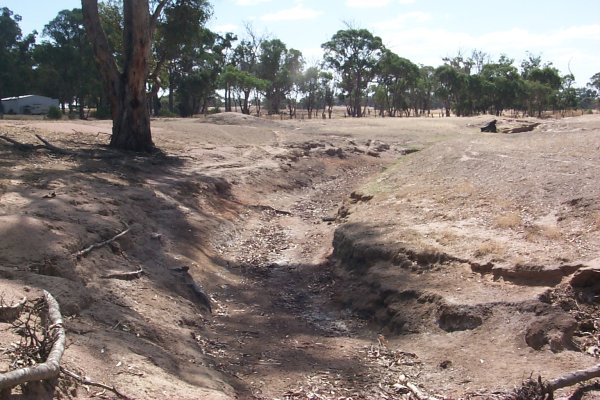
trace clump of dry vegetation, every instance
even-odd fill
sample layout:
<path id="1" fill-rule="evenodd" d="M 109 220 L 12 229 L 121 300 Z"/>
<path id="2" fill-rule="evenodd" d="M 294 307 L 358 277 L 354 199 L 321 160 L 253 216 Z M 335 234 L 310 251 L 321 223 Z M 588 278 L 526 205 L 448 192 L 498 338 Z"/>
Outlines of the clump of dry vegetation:
<path id="1" fill-rule="evenodd" d="M 481 257 L 489 255 L 493 255 L 502 256 L 506 250 L 503 244 L 497 241 L 493 240 L 486 240 L 477 247 L 474 252 L 474 257 Z"/>
<path id="2" fill-rule="evenodd" d="M 498 216 L 494 220 L 494 225 L 499 228 L 504 229 L 514 229 L 521 225 L 522 221 L 521 217 L 518 213 L 514 212 L 509 212 Z"/>

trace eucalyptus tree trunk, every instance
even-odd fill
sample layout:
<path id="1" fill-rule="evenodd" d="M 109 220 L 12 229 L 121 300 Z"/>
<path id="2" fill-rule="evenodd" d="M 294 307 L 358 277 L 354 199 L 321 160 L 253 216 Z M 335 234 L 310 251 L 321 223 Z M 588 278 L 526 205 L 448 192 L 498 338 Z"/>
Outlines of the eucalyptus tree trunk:
<path id="1" fill-rule="evenodd" d="M 110 104 L 113 123 L 113 131 L 109 147 L 127 150 L 151 152 L 154 148 L 150 126 L 150 117 L 146 99 L 146 80 L 148 73 L 148 59 L 150 55 L 152 23 L 148 0 L 123 0 L 124 23 L 123 44 L 123 61 L 122 72 L 118 67 L 112 50 L 109 45 L 106 35 L 101 25 L 97 0 L 82 0 L 82 8 L 87 35 L 92 45 L 94 53 Z M 160 8 L 164 5 L 164 1 L 159 3 Z"/>

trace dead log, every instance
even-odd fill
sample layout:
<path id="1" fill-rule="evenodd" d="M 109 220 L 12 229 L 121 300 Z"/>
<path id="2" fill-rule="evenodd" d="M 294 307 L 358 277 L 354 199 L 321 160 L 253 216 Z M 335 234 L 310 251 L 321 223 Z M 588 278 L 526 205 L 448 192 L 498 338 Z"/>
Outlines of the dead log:
<path id="1" fill-rule="evenodd" d="M 567 387 L 592 379 L 596 378 L 600 378 L 600 364 L 599 364 L 592 367 L 582 370 L 575 371 L 561 377 L 552 380 L 546 383 L 546 389 L 551 393 L 559 389 Z"/>
<path id="2" fill-rule="evenodd" d="M 58 303 L 50 293 L 44 290 L 44 300 L 48 307 L 49 332 L 48 333 L 52 338 L 53 344 L 49 354 L 45 362 L 34 366 L 23 368 L 0 374 L 0 390 L 6 390 L 27 382 L 42 381 L 58 378 L 60 371 L 60 362 L 65 349 L 66 337 L 63 322 Z"/>
<path id="3" fill-rule="evenodd" d="M 113 237 L 107 240 L 96 243 L 93 244 L 73 254 L 78 259 L 86 255 L 92 251 L 94 249 L 99 248 L 106 245 L 111 243 L 118 239 L 130 231 L 131 227 L 127 227 L 126 229 Z"/>
<path id="4" fill-rule="evenodd" d="M 492 120 L 484 126 L 480 128 L 481 130 L 481 132 L 488 132 L 495 133 L 497 132 L 497 128 L 496 126 L 497 120 Z"/>

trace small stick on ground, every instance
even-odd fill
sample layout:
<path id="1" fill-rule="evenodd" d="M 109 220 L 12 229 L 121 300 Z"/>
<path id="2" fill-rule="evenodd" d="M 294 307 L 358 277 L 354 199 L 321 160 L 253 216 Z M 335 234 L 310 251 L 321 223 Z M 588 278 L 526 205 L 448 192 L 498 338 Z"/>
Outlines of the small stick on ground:
<path id="1" fill-rule="evenodd" d="M 409 382 L 407 384 L 406 382 L 406 387 L 413 393 L 418 400 L 439 400 L 435 397 L 426 395 L 414 384 Z"/>
<path id="2" fill-rule="evenodd" d="M 107 390 L 112 392 L 120 398 L 127 400 L 131 400 L 131 398 L 127 396 L 122 393 L 114 386 L 109 386 L 102 383 L 95 382 L 88 379 L 84 377 L 80 376 L 73 372 L 61 366 L 60 371 L 66 375 L 74 379 L 83 385 L 87 385 L 96 387 Z"/>
<path id="3" fill-rule="evenodd" d="M 144 273 L 143 269 L 140 266 L 139 270 L 131 272 L 128 272 L 114 273 L 102 276 L 103 279 L 111 279 L 132 280 L 137 279 L 141 277 Z"/>
<path id="4" fill-rule="evenodd" d="M 107 240 L 101 242 L 95 243 L 73 254 L 78 259 L 86 255 L 96 248 L 99 248 L 106 245 L 111 243 L 123 236 L 130 231 L 131 227 L 127 227 L 126 229 L 113 237 Z"/>

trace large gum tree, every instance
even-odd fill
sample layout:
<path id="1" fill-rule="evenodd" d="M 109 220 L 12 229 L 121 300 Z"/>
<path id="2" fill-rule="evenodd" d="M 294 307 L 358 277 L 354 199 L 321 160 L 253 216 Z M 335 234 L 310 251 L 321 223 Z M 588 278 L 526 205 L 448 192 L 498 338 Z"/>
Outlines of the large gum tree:
<path id="1" fill-rule="evenodd" d="M 379 60 L 384 49 L 382 39 L 365 29 L 350 28 L 345 30 L 340 30 L 332 36 L 331 40 L 321 45 L 324 51 L 325 66 L 331 68 L 339 74 L 342 80 L 341 85 L 349 99 L 348 110 L 349 114 L 354 117 L 362 117 L 362 95 L 375 75 Z"/>
<path id="2" fill-rule="evenodd" d="M 116 58 L 101 24 L 97 0 L 81 0 L 84 23 L 105 88 L 110 104 L 113 123 L 113 131 L 109 147 L 140 152 L 151 152 L 155 148 L 151 136 L 150 117 L 147 105 L 146 86 L 152 42 L 152 36 L 158 18 L 166 4 L 167 0 L 155 1 L 155 9 L 151 14 L 148 0 L 123 0 L 123 43 L 121 68 L 119 69 Z"/>

